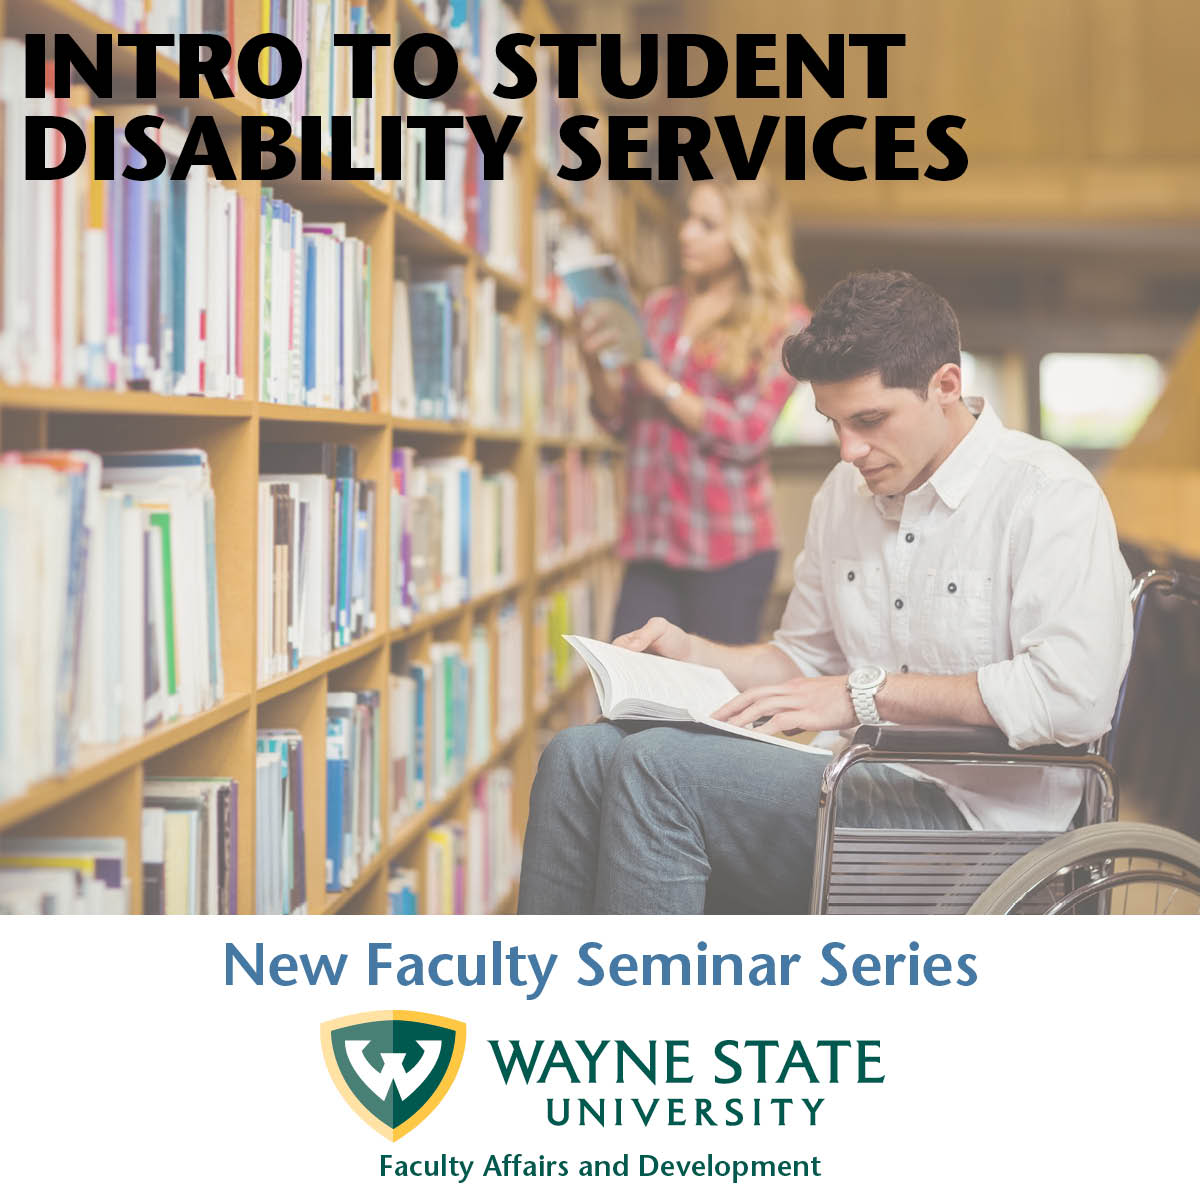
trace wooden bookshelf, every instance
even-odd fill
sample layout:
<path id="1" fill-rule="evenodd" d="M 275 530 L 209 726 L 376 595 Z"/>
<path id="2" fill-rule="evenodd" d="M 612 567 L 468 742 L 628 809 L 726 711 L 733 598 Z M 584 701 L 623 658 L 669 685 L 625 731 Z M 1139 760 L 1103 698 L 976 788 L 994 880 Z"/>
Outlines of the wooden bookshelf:
<path id="1" fill-rule="evenodd" d="M 385 912 L 388 867 L 394 862 L 421 865 L 424 837 L 434 821 L 468 815 L 474 782 L 489 768 L 507 764 L 514 772 L 514 820 L 523 828 L 542 719 L 587 677 L 583 672 L 538 712 L 533 703 L 534 611 L 540 597 L 615 558 L 615 541 L 606 541 L 539 570 L 534 539 L 536 480 L 541 455 L 570 450 L 585 456 L 620 454 L 620 444 L 605 437 L 543 436 L 529 388 L 518 429 L 477 428 L 468 423 L 413 420 L 391 416 L 391 283 L 396 257 L 466 265 L 468 304 L 478 278 L 494 278 L 500 307 L 514 314 L 524 335 L 526 380 L 534 375 L 536 322 L 548 311 L 531 289 L 533 246 L 528 219 L 540 187 L 549 186 L 573 219 L 599 233 L 589 215 L 535 159 L 532 103 L 506 162 L 518 175 L 521 278 L 499 268 L 370 182 L 285 179 L 270 184 L 277 196 L 317 218 L 339 220 L 370 245 L 374 258 L 371 327 L 379 392 L 374 412 L 266 404 L 258 399 L 258 182 L 231 183 L 246 199 L 244 321 L 244 395 L 232 399 L 0 384 L 0 450 L 82 447 L 98 450 L 198 445 L 208 454 L 216 500 L 216 553 L 225 698 L 209 711 L 159 726 L 134 741 L 84 749 L 73 769 L 0 804 L 0 834 L 125 836 L 134 912 L 141 905 L 140 816 L 146 775 L 229 775 L 239 781 L 238 890 L 242 912 L 253 907 L 255 740 L 258 728 L 292 726 L 304 735 L 308 910 L 312 912 Z M 256 681 L 256 498 L 259 446 L 268 441 L 340 441 L 356 446 L 359 476 L 375 480 L 378 496 L 387 497 L 392 447 L 412 444 L 421 453 L 457 453 L 516 473 L 518 484 L 518 577 L 446 611 L 420 614 L 409 626 L 388 627 L 388 505 L 379 505 L 374 549 L 374 611 L 383 623 L 367 636 L 266 683 Z M 468 643 L 476 623 L 491 631 L 494 690 L 496 615 L 508 602 L 517 605 L 524 636 L 525 692 L 520 726 L 443 796 L 383 834 L 383 849 L 350 887 L 338 893 L 325 892 L 325 708 L 329 691 L 375 689 L 381 694 L 380 727 L 387 742 L 388 674 L 405 654 L 425 655 L 434 640 Z M 96 34 L 121 32 L 69 0 L 0 0 L 0 34 L 65 32 L 87 42 Z M 373 0 L 369 7 L 378 29 L 405 34 L 432 28 L 411 0 Z M 226 128 L 259 111 L 256 99 L 240 94 L 231 99 L 188 102 L 192 112 L 213 115 Z M 632 228 L 634 204 L 666 218 L 666 207 L 646 184 L 621 189 L 632 211 L 621 216 L 622 228 Z M 259 32 L 258 0 L 235 0 L 235 42 Z M 503 113 L 464 66 L 453 99 L 472 94 L 494 118 Z M 535 33 L 555 28 L 543 0 L 527 0 L 520 27 Z M 133 51 L 114 47 L 114 76 L 132 91 Z M 166 104 L 178 72 L 174 62 L 159 56 L 160 102 Z M 389 74 L 380 92 L 380 116 L 390 112 L 394 83 Z M 514 910 L 515 888 L 496 909 Z M 386 778 L 386 745 L 382 746 L 381 778 Z M 598 244 L 616 249 L 608 236 L 596 236 Z"/>

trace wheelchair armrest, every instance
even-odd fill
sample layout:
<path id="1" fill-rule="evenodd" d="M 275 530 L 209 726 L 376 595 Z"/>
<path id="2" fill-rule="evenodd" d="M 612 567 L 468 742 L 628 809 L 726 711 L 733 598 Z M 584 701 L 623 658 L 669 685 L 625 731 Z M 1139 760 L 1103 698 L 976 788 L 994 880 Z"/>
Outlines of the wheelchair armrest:
<path id="1" fill-rule="evenodd" d="M 1086 747 L 1066 747 L 1054 744 L 1036 746 L 1017 751 L 1012 748 L 1003 732 L 995 727 L 961 726 L 863 725 L 858 727 L 851 739 L 852 744 L 866 746 L 883 754 L 892 753 L 900 754 L 938 752 L 967 755 L 976 754 L 999 754 L 1035 758 L 1075 757 L 1088 751 Z"/>

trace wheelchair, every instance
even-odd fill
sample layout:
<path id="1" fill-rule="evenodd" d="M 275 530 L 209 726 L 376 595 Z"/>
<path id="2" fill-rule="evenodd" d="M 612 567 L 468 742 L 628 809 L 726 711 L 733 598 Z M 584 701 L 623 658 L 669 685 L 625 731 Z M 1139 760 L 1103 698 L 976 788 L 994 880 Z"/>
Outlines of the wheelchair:
<path id="1" fill-rule="evenodd" d="M 1130 681 L 1126 673 L 1108 734 L 1086 747 L 1042 746 L 1013 751 L 998 728 L 863 725 L 824 771 L 819 807 L 811 909 L 812 913 L 865 914 L 995 914 L 1200 913 L 1200 843 L 1177 831 L 1154 825 L 1117 821 L 1119 792 L 1113 751 Z M 1084 776 L 1083 794 L 1073 827 L 1069 832 L 925 831 L 837 827 L 837 794 L 848 772 L 862 763 L 915 766 L 952 764 L 979 767 L 1074 768 Z M 1180 570 L 1150 569 L 1138 575 L 1132 587 L 1133 629 L 1132 664 L 1149 596 L 1156 594 L 1200 605 L 1200 576 Z"/>

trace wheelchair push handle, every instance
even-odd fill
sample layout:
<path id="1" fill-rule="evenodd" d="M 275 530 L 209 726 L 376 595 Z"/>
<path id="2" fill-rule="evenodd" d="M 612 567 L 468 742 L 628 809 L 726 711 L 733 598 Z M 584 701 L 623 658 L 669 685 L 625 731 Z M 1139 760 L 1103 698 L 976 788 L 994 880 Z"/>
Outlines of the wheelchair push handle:
<path id="1" fill-rule="evenodd" d="M 1175 569 L 1153 568 L 1142 573 L 1134 581 L 1131 597 L 1134 605 L 1135 615 L 1139 614 L 1142 602 L 1149 591 L 1158 590 L 1168 596 L 1178 596 L 1196 604 L 1200 604 L 1200 574 L 1190 571 Z"/>
<path id="2" fill-rule="evenodd" d="M 1200 576 L 1179 571 L 1174 571 L 1175 583 L 1172 591 L 1177 594 L 1196 604 L 1200 604 Z"/>

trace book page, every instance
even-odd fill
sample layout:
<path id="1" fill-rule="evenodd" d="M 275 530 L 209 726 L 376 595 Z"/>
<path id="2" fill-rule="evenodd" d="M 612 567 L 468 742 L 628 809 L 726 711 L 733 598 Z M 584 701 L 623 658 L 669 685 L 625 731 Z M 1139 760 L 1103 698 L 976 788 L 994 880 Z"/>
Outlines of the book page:
<path id="1" fill-rule="evenodd" d="M 697 718 L 697 723 L 718 730 L 770 744 L 826 758 L 832 758 L 832 752 L 828 749 L 815 746 L 781 737 L 776 735 L 764 733 L 755 728 L 738 726 L 709 717 Z"/>
<path id="2" fill-rule="evenodd" d="M 608 675 L 607 700 L 611 706 L 627 699 L 646 702 L 685 713 L 694 718 L 707 715 L 738 694 L 736 688 L 720 670 L 628 650 L 588 638 L 565 634 L 566 640 L 587 660 L 591 654 Z"/>

